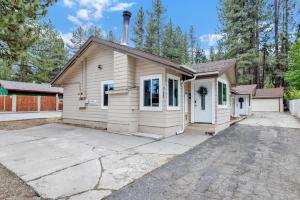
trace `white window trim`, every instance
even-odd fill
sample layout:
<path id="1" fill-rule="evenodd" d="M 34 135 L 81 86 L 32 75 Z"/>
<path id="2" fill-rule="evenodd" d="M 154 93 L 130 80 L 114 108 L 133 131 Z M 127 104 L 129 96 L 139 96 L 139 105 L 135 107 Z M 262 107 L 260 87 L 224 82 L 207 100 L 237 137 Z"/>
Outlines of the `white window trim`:
<path id="1" fill-rule="evenodd" d="M 177 76 L 169 74 L 167 74 L 167 110 L 175 110 L 179 111 L 180 110 L 181 100 L 181 87 L 180 78 Z M 170 106 L 169 103 L 169 79 L 177 80 L 178 82 L 178 106 Z"/>
<path id="2" fill-rule="evenodd" d="M 140 79 L 140 110 L 143 111 L 162 111 L 163 97 L 163 90 L 162 79 L 162 75 L 160 74 L 154 74 L 156 75 L 141 76 Z M 150 79 L 159 79 L 159 106 L 157 107 L 148 106 L 144 106 L 144 80 L 148 80 Z M 151 85 L 152 87 L 152 84 Z"/>
<path id="3" fill-rule="evenodd" d="M 218 99 L 217 102 L 218 108 L 228 108 L 228 104 L 229 92 L 229 85 L 227 81 L 223 79 L 219 78 L 217 80 L 217 88 L 216 86 L 217 90 L 217 100 L 218 98 L 219 90 L 218 86 L 218 82 L 220 82 L 226 85 L 226 97 L 227 95 L 226 100 L 227 100 L 225 105 L 219 105 Z"/>
<path id="4" fill-rule="evenodd" d="M 104 103 L 104 85 L 109 84 L 114 84 L 114 81 L 113 80 L 110 80 L 106 81 L 101 81 L 101 109 L 108 109 L 108 106 L 105 106 Z"/>

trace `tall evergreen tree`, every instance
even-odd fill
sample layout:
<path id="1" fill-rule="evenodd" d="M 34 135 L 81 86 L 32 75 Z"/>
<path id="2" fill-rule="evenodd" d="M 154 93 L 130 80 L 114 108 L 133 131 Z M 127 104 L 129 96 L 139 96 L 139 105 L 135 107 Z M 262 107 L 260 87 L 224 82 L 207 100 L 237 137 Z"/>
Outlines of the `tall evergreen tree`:
<path id="1" fill-rule="evenodd" d="M 78 51 L 88 38 L 89 37 L 85 30 L 80 26 L 79 26 L 73 31 L 72 36 L 71 40 L 70 38 L 71 44 L 67 45 L 68 49 L 69 48 L 71 55 L 75 54 Z"/>
<path id="2" fill-rule="evenodd" d="M 117 42 L 117 40 L 113 32 L 113 31 L 110 30 L 108 33 L 107 38 L 107 40 L 113 42 Z"/>
<path id="3" fill-rule="evenodd" d="M 170 20 L 168 24 L 166 26 L 163 38 L 162 45 L 162 54 L 163 56 L 172 60 L 175 60 L 174 52 L 175 48 L 174 39 L 174 33 L 172 21 Z"/>
<path id="4" fill-rule="evenodd" d="M 158 55 L 159 54 L 159 50 L 157 49 L 155 44 L 156 44 L 157 38 L 155 25 L 155 21 L 153 20 L 154 16 L 154 14 L 152 13 L 148 13 L 149 17 L 148 23 L 146 28 L 145 45 L 144 44 L 145 51 L 150 53 Z"/>
<path id="5" fill-rule="evenodd" d="M 194 27 L 192 26 L 190 26 L 189 33 L 189 39 L 190 55 L 190 59 L 192 63 L 194 62 L 195 50 L 196 46 L 194 45 L 196 45 L 196 41 Z"/>
<path id="6" fill-rule="evenodd" d="M 211 62 L 215 61 L 215 51 L 213 46 L 211 46 L 209 50 L 209 58 Z"/>
<path id="7" fill-rule="evenodd" d="M 194 62 L 197 63 L 204 63 L 208 61 L 208 60 L 203 49 L 201 49 L 199 44 L 198 43 L 196 49 L 195 53 L 195 57 Z"/>
<path id="8" fill-rule="evenodd" d="M 144 43 L 144 12 L 143 7 L 140 7 L 140 8 L 135 19 L 133 30 L 133 32 L 134 38 L 133 36 L 132 40 L 135 44 L 135 47 L 138 49 L 143 49 Z"/>

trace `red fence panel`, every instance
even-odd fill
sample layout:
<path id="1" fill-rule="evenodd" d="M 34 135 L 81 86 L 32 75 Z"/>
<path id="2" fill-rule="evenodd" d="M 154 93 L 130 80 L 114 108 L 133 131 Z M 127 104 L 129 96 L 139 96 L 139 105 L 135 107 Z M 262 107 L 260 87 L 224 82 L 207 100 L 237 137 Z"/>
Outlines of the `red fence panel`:
<path id="1" fill-rule="evenodd" d="M 17 112 L 20 111 L 37 111 L 38 103 L 37 103 L 38 101 L 37 96 L 17 96 L 16 106 L 16 110 Z"/>
<path id="2" fill-rule="evenodd" d="M 56 109 L 56 97 L 46 96 L 42 96 L 41 99 L 41 106 L 40 110 L 43 111 L 55 111 Z"/>
<path id="3" fill-rule="evenodd" d="M 0 96 L 0 112 L 7 112 L 5 111 L 11 112 L 12 110 L 12 96 Z"/>

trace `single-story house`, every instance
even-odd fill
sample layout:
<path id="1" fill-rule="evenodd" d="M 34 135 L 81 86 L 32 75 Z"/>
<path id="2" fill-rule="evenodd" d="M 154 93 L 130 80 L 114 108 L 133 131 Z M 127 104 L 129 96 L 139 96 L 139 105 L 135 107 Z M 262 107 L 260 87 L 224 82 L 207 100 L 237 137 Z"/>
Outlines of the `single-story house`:
<path id="1" fill-rule="evenodd" d="M 63 94 L 63 88 L 57 87 L 52 87 L 51 84 L 45 83 L 37 84 L 39 83 L 34 83 L 20 82 L 12 81 L 0 80 L 0 112 L 7 111 L 19 112 L 20 111 L 52 111 L 61 109 Z"/>
<path id="2" fill-rule="evenodd" d="M 284 110 L 283 98 L 284 96 L 284 88 L 282 87 L 278 87 L 280 88 L 270 88 L 260 89 L 256 89 L 256 93 L 252 101 L 252 110 L 255 111 L 268 111 L 283 112 Z"/>
<path id="3" fill-rule="evenodd" d="M 252 99 L 255 94 L 257 86 L 256 84 L 252 84 L 250 85 L 239 85 L 235 87 L 232 88 L 232 92 L 234 93 L 233 97 L 234 99 L 232 109 L 233 114 L 234 112 L 234 116 L 242 116 L 251 115 L 252 111 Z"/>
<path id="4" fill-rule="evenodd" d="M 199 130 L 216 132 L 230 126 L 230 97 L 231 85 L 236 83 L 235 72 L 236 61 L 233 59 L 189 66 L 180 65 L 165 58 L 147 53 L 127 46 L 128 36 L 128 12 L 123 14 L 125 23 L 122 44 L 118 44 L 91 36 L 51 83 L 55 86 L 64 87 L 64 97 L 63 122 L 106 128 L 110 132 L 125 133 L 129 134 L 137 132 L 159 134 L 166 136 L 182 133 L 186 126 L 190 125 Z"/>

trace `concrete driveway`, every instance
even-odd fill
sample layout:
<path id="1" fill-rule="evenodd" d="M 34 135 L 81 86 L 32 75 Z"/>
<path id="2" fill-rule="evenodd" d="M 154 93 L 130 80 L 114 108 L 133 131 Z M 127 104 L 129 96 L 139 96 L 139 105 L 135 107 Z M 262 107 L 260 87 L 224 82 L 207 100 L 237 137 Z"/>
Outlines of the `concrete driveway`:
<path id="1" fill-rule="evenodd" d="M 60 124 L 49 124 L 27 129 L 11 131 L 0 131 L 0 162 L 5 166 L 16 174 L 40 194 L 43 198 L 76 200 L 79 199 L 100 199 L 108 195 L 147 173 L 164 164 L 176 155 L 181 154 L 204 141 L 209 137 L 201 134 L 188 133 L 157 141 L 152 139 L 133 136 L 129 136 L 107 133 L 104 131 L 93 129 L 76 127 Z"/>
<path id="2" fill-rule="evenodd" d="M 142 199 L 153 200 L 179 200 L 183 199 L 196 200 L 217 199 L 215 200 L 250 199 L 260 200 L 295 199 L 300 199 L 300 129 L 295 127 L 300 127 L 299 120 L 285 113 L 254 113 L 254 115 L 243 121 L 229 128 L 191 150 L 177 157 L 168 163 L 146 175 L 109 196 L 107 200 L 138 200 Z"/>

